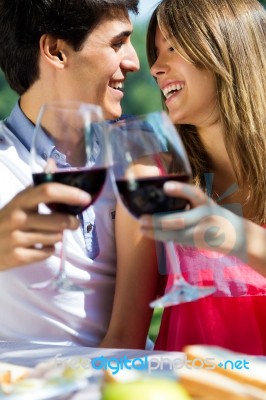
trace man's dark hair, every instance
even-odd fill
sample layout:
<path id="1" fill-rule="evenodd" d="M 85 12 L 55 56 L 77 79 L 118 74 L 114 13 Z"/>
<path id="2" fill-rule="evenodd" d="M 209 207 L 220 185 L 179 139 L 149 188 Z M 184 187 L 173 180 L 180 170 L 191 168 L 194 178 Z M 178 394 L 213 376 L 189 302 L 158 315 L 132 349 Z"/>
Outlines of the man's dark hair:
<path id="1" fill-rule="evenodd" d="M 113 17 L 118 15 L 119 10 L 126 15 L 130 12 L 138 14 L 138 0 L 0 0 L 0 66 L 4 73 L 11 88 L 21 95 L 39 78 L 39 43 L 40 37 L 44 34 L 50 34 L 57 38 L 64 40 L 76 51 L 80 50 L 88 35 L 105 16 Z"/>

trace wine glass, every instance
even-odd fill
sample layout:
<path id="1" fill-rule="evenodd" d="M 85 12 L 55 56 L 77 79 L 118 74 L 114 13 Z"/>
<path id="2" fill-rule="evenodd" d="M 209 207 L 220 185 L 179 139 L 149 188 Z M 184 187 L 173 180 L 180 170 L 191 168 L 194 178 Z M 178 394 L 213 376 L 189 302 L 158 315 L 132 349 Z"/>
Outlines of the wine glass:
<path id="1" fill-rule="evenodd" d="M 106 142 L 106 132 L 101 107 L 95 105 L 71 101 L 53 101 L 42 106 L 36 124 L 30 154 L 30 163 L 34 185 L 50 182 L 56 182 L 80 188 L 91 195 L 92 201 L 83 207 L 56 203 L 48 204 L 48 209 L 58 212 L 67 213 L 74 215 L 79 215 L 88 207 L 96 201 L 104 185 L 108 166 L 108 158 Z M 87 292 L 91 290 L 78 286 L 71 281 L 65 270 L 67 237 L 67 230 L 64 230 L 61 251 L 60 263 L 58 274 L 52 279 L 30 285 L 30 289 L 58 289 L 68 291 L 80 291 Z"/>
<path id="2" fill-rule="evenodd" d="M 138 218 L 144 214 L 164 213 L 187 210 L 190 206 L 186 199 L 167 196 L 163 190 L 164 183 L 171 180 L 187 183 L 191 180 L 191 169 L 185 149 L 175 127 L 165 112 L 161 111 L 139 116 L 129 117 L 111 124 L 111 131 L 108 135 L 112 152 L 113 162 L 112 169 L 116 187 L 117 196 L 121 199 L 123 204 L 133 217 Z M 169 241 L 166 245 L 166 249 L 172 271 L 174 275 L 174 283 L 166 294 L 150 303 L 150 307 L 164 307 L 196 300 L 216 292 L 215 286 L 196 286 L 190 284 L 183 278 L 179 260 L 173 242 Z"/>

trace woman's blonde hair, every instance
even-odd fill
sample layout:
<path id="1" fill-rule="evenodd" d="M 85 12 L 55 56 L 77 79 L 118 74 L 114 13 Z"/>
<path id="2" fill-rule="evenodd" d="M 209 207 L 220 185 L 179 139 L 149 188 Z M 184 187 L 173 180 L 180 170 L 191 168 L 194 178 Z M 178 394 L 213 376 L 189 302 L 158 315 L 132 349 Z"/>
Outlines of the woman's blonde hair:
<path id="1" fill-rule="evenodd" d="M 240 190 L 249 188 L 249 203 L 255 211 L 255 221 L 259 223 L 266 223 L 266 116 L 265 108 L 266 102 L 266 11 L 257 0 L 163 0 L 154 11 L 149 24 L 147 36 L 147 53 L 150 66 L 156 61 L 155 36 L 157 25 L 167 38 L 171 46 L 177 50 L 181 47 L 187 55 L 188 59 L 200 68 L 205 68 L 214 72 L 217 86 L 217 99 L 221 122 L 224 128 L 224 135 L 225 145 L 233 167 Z M 201 143 L 195 127 L 187 125 L 178 126 L 192 165 L 195 183 L 204 187 L 203 174 L 211 169 L 206 151 Z"/>

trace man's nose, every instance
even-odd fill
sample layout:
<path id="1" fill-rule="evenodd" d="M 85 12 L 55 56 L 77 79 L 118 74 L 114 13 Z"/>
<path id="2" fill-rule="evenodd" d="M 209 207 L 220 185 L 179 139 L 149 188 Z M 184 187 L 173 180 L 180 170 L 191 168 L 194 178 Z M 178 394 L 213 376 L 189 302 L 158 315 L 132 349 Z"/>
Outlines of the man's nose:
<path id="1" fill-rule="evenodd" d="M 122 64 L 123 64 L 123 68 L 128 70 L 132 72 L 135 72 L 139 70 L 140 68 L 140 64 L 138 56 L 134 47 L 132 46 L 134 45 L 130 45 L 130 47 L 127 52 L 127 53 L 123 59 Z"/>

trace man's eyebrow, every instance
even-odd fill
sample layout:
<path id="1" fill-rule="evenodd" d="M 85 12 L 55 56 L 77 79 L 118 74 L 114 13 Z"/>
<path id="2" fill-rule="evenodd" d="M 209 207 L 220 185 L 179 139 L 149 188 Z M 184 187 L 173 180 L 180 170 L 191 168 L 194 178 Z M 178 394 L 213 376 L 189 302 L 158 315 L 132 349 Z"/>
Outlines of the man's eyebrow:
<path id="1" fill-rule="evenodd" d="M 120 34 L 114 36 L 113 39 L 119 39 L 125 37 L 129 37 L 132 33 L 134 31 L 126 30 L 128 31 L 123 31 L 119 33 Z"/>

